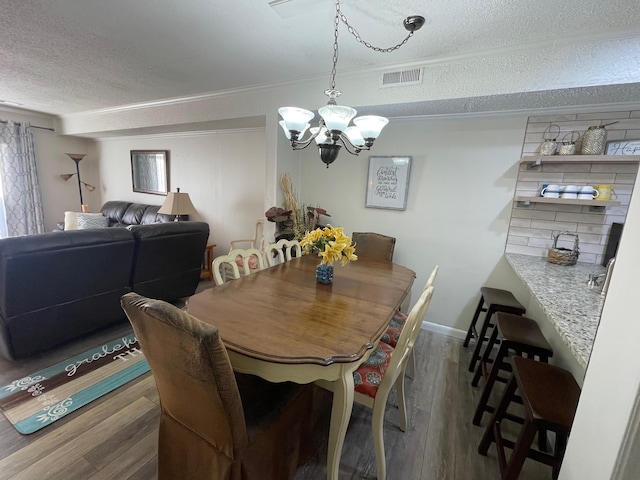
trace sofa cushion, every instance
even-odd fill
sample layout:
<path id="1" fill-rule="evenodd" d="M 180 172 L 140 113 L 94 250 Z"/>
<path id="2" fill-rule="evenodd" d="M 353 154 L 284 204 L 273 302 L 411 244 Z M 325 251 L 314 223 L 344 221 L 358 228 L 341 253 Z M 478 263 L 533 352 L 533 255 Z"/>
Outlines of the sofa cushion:
<path id="1" fill-rule="evenodd" d="M 145 204 L 132 203 L 126 210 L 122 217 L 120 223 L 131 225 L 140 225 L 144 214 L 146 209 L 150 206 Z"/>
<path id="2" fill-rule="evenodd" d="M 6 238 L 0 240 L 0 354 L 8 358 L 22 358 L 125 319 L 118 299 L 130 290 L 129 279 L 134 250 L 133 234 L 125 229 L 101 228 Z"/>
<path id="3" fill-rule="evenodd" d="M 159 214 L 158 211 L 160 208 L 160 206 L 150 205 L 145 211 L 142 218 L 140 224 L 145 225 L 156 223 L 166 223 L 171 222 L 175 219 L 173 216 L 164 214 Z"/>
<path id="4" fill-rule="evenodd" d="M 109 226 L 124 223 L 122 220 L 125 213 L 127 209 L 133 202 L 117 201 L 108 201 L 104 203 L 101 209 L 102 214 L 109 219 Z"/>
<path id="5" fill-rule="evenodd" d="M 209 234 L 209 227 L 208 223 L 191 221 L 179 222 L 167 222 L 150 225 L 132 225 L 126 228 L 133 234 L 135 240 L 134 267 L 131 273 L 131 286 L 134 291 L 144 296 L 171 302 L 194 294 L 200 279 L 201 268 L 205 249 Z"/>

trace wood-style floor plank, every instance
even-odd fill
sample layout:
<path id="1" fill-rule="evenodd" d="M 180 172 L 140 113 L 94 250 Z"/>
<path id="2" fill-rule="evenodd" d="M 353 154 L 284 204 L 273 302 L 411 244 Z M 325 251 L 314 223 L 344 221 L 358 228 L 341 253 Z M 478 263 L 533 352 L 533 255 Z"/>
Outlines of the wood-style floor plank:
<path id="1" fill-rule="evenodd" d="M 146 374 L 34 434 L 22 435 L 15 430 L 4 416 L 0 414 L 0 480 L 43 479 L 105 480 L 109 479 L 152 480 L 156 479 L 157 426 L 159 415 L 157 391 L 151 375 Z M 495 450 L 492 446 L 487 457 L 477 454 L 477 446 L 484 428 L 472 425 L 471 420 L 481 389 L 470 387 L 471 375 L 466 369 L 470 354 L 460 340 L 422 330 L 416 344 L 416 380 L 406 379 L 407 403 L 409 425 L 405 433 L 398 428 L 398 412 L 395 393 L 391 394 L 387 407 L 384 432 L 389 480 L 490 480 L 499 478 Z M 375 459 L 371 431 L 371 410 L 355 404 L 345 441 L 340 468 L 340 480 L 376 479 Z M 60 348 L 25 362 L 0 361 L 0 381 L 4 384 L 86 350 L 129 331 L 131 327 L 122 326 Z M 317 452 L 295 475 L 294 480 L 324 480 L 326 476 L 326 449 L 329 421 L 328 412 L 317 427 Z M 546 480 L 551 478 L 550 468 L 528 460 L 519 480 Z M 488 424 L 489 414 L 483 418 L 483 425 Z"/>

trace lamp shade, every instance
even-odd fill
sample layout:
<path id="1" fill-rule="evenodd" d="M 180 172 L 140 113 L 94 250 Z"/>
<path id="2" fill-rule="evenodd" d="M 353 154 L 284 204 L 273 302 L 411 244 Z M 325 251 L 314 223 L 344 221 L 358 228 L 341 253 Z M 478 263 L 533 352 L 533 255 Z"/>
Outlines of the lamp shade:
<path id="1" fill-rule="evenodd" d="M 311 111 L 296 107 L 282 107 L 277 110 L 285 123 L 286 129 L 297 132 L 301 132 L 306 129 L 310 120 L 314 118 L 315 114 Z"/>
<path id="2" fill-rule="evenodd" d="M 354 124 L 358 127 L 363 138 L 366 139 L 372 138 L 375 139 L 379 136 L 381 131 L 383 127 L 387 125 L 389 121 L 387 118 L 379 116 L 367 115 L 369 116 L 364 116 L 358 117 L 353 120 Z"/>
<path id="3" fill-rule="evenodd" d="M 357 147 L 361 147 L 365 146 L 365 141 L 361 134 L 359 128 L 355 126 L 349 126 L 344 132 L 351 144 Z"/>
<path id="4" fill-rule="evenodd" d="M 357 111 L 351 107 L 335 105 L 327 105 L 317 110 L 324 120 L 327 129 L 344 132 L 352 118 L 356 115 Z"/>
<path id="5" fill-rule="evenodd" d="M 176 215 L 185 215 L 197 213 L 196 210 L 191 201 L 188 193 L 181 193 L 179 187 L 176 192 L 169 192 L 165 201 L 158 211 L 159 214 Z"/>
<path id="6" fill-rule="evenodd" d="M 317 145 L 326 144 L 332 144 L 333 142 L 330 136 L 327 136 L 327 131 L 326 127 L 323 126 L 322 128 L 318 127 L 312 127 L 310 130 L 311 133 L 315 135 L 320 129 L 320 133 L 315 137 L 315 141 Z"/>
<path id="7" fill-rule="evenodd" d="M 291 136 L 290 131 L 286 126 L 286 124 L 284 120 L 280 120 L 279 123 L 283 130 L 287 139 L 287 140 L 291 140 Z M 300 138 L 302 138 L 307 129 L 308 129 L 310 125 L 308 122 L 300 132 L 298 136 Z"/>

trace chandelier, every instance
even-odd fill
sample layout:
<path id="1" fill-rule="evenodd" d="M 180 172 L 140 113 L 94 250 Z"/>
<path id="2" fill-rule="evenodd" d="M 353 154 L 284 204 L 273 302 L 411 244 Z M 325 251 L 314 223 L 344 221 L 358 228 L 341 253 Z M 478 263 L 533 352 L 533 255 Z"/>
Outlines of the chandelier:
<path id="1" fill-rule="evenodd" d="M 424 17 L 415 15 L 407 17 L 403 23 L 405 28 L 409 33 L 402 42 L 392 47 L 386 48 L 376 47 L 367 42 L 363 41 L 357 31 L 349 24 L 347 19 L 340 9 L 340 1 L 336 0 L 336 11 L 334 25 L 333 63 L 330 78 L 330 88 L 324 92 L 329 98 L 326 106 L 321 107 L 318 111 L 320 118 L 318 126 L 310 128 L 310 122 L 316 115 L 311 111 L 296 107 L 281 107 L 278 111 L 283 120 L 279 122 L 292 146 L 293 150 L 301 150 L 310 145 L 314 140 L 318 146 L 321 160 L 326 164 L 327 168 L 337 157 L 342 146 L 351 154 L 358 155 L 361 151 L 370 149 L 383 128 L 388 122 L 388 118 L 372 115 L 361 116 L 354 118 L 357 112 L 354 108 L 337 105 L 336 98 L 342 93 L 335 87 L 335 80 L 338 58 L 338 29 L 340 22 L 344 23 L 349 31 L 359 43 L 377 52 L 389 53 L 398 49 L 406 43 L 425 23 Z M 303 136 L 308 129 L 311 135 L 303 141 Z M 349 125 L 352 120 L 354 125 Z"/>

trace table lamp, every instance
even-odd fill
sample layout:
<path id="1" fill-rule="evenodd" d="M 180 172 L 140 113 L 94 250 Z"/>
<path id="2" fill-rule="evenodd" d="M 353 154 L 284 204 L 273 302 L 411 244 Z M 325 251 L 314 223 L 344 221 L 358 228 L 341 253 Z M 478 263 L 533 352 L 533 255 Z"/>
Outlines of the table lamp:
<path id="1" fill-rule="evenodd" d="M 188 193 L 181 193 L 178 187 L 176 192 L 169 192 L 166 199 L 161 207 L 158 211 L 158 213 L 170 215 L 175 215 L 174 221 L 179 221 L 179 217 L 182 215 L 187 215 L 197 213 L 196 210 L 191 201 Z"/>

